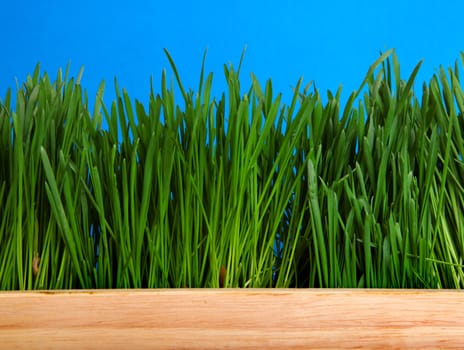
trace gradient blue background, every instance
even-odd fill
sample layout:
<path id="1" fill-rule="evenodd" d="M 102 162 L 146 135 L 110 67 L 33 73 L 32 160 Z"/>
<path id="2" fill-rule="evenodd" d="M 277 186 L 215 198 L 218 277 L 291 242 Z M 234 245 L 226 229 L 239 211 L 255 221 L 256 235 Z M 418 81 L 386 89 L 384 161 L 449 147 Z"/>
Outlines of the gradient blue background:
<path id="1" fill-rule="evenodd" d="M 150 76 L 153 76 L 155 89 L 159 90 L 162 69 L 167 68 L 169 78 L 174 76 L 162 48 L 168 48 L 175 61 L 185 86 L 196 89 L 204 50 L 208 49 L 206 69 L 214 72 L 214 93 L 217 97 L 225 88 L 222 64 L 231 62 L 237 67 L 243 48 L 247 47 L 244 64 L 242 68 L 243 90 L 249 86 L 249 73 L 254 72 L 262 84 L 271 76 L 275 91 L 283 92 L 285 102 L 291 99 L 292 89 L 302 75 L 306 84 L 313 79 L 323 95 L 328 88 L 334 91 L 342 84 L 344 99 L 359 86 L 369 66 L 379 55 L 379 51 L 396 48 L 402 70 L 402 76 L 406 79 L 419 60 L 425 59 L 416 83 L 416 92 L 420 91 L 421 82 L 430 79 L 441 63 L 446 67 L 454 64 L 463 48 L 464 31 L 462 21 L 464 6 L 462 1 L 308 1 L 167 1 L 107 1 L 87 0 L 71 2 L 54 1 L 12 1 L 3 3 L 0 15 L 0 32 L 2 36 L 0 48 L 0 98 L 4 98 L 7 88 L 16 86 L 16 78 L 21 84 L 37 63 L 54 78 L 58 68 L 71 63 L 71 74 L 76 75 L 82 65 L 86 67 L 82 83 L 87 90 L 92 102 L 101 79 L 106 81 L 105 100 L 107 104 L 114 98 L 113 80 L 116 75 L 120 86 L 128 90 L 130 97 L 146 103 L 148 99 Z"/>

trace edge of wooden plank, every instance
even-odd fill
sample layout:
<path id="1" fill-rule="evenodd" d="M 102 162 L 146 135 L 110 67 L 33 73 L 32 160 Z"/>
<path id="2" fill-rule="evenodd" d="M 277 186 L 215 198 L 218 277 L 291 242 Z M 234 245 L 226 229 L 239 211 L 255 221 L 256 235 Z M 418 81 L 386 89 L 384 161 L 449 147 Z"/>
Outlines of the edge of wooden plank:
<path id="1" fill-rule="evenodd" d="M 248 349 L 255 348 L 279 349 L 328 348 L 348 349 L 353 348 L 462 348 L 464 336 L 464 293 L 456 290 L 308 289 L 169 289 L 145 290 L 130 289 L 126 290 L 95 290 L 0 292 L 0 343 L 7 348 L 99 348 L 123 349 L 128 347 L 145 348 L 205 349 L 222 348 Z"/>

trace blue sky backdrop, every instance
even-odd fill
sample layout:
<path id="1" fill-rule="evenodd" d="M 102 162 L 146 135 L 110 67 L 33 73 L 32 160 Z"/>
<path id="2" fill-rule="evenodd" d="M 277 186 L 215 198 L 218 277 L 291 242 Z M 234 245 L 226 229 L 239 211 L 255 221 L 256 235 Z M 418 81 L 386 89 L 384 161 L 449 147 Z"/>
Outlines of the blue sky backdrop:
<path id="1" fill-rule="evenodd" d="M 174 77 L 162 48 L 167 48 L 173 57 L 185 86 L 197 89 L 203 51 L 208 48 L 206 70 L 214 72 L 213 88 L 216 96 L 226 89 L 222 64 L 231 62 L 237 67 L 243 48 L 247 47 L 241 74 L 243 91 L 249 87 L 249 73 L 253 71 L 263 85 L 271 76 L 275 91 L 283 92 L 284 101 L 291 101 L 292 87 L 302 75 L 306 84 L 313 79 L 323 96 L 328 88 L 334 92 L 342 83 L 344 99 L 360 85 L 370 64 L 379 56 L 379 52 L 395 47 L 401 65 L 402 75 L 405 80 L 419 60 L 424 60 L 416 85 L 419 94 L 422 81 L 429 80 L 440 64 L 446 67 L 453 65 L 464 48 L 462 22 L 464 2 L 444 0 L 440 2 L 392 0 L 388 1 L 273 1 L 179 1 L 119 0 L 107 1 L 85 0 L 74 2 L 52 0 L 48 1 L 12 1 L 4 3 L 0 15 L 0 31 L 3 35 L 0 59 L 0 98 L 3 99 L 8 87 L 15 88 L 16 78 L 21 83 L 40 61 L 42 70 L 55 77 L 57 69 L 71 63 L 71 73 L 76 76 L 81 66 L 85 66 L 82 84 L 87 90 L 92 102 L 101 79 L 106 81 L 105 100 L 107 104 L 114 98 L 113 79 L 117 76 L 120 87 L 126 88 L 130 97 L 146 103 L 148 99 L 150 75 L 154 80 L 154 87 L 159 91 L 161 71 L 167 67 L 168 77 Z"/>

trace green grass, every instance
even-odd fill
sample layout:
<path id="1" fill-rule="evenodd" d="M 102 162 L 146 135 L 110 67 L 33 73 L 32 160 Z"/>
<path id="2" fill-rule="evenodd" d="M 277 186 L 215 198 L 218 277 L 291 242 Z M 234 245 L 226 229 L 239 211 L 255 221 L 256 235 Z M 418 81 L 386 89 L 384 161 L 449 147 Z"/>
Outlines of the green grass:
<path id="1" fill-rule="evenodd" d="M 247 91 L 240 90 L 239 67 L 223 66 L 228 90 L 220 97 L 212 96 L 213 74 L 205 74 L 203 62 L 197 91 L 183 88 L 180 73 L 166 50 L 180 95 L 163 71 L 160 87 L 151 85 L 148 105 L 135 101 L 115 82 L 116 98 L 109 107 L 103 104 L 104 83 L 100 86 L 91 112 L 87 95 L 80 83 L 82 72 L 75 79 L 60 70 L 54 81 L 37 69 L 16 92 L 14 107 L 10 89 L 0 104 L 0 290 L 29 289 L 219 287 L 221 268 L 226 267 L 225 287 L 314 287 L 461 288 L 463 284 L 464 226 L 464 205 L 463 120 L 464 100 L 458 63 L 451 69 L 440 68 L 428 83 L 424 83 L 420 102 L 412 89 L 420 63 L 406 80 L 402 79 L 396 54 L 390 50 L 373 63 L 359 89 L 341 106 L 341 89 L 329 94 L 324 104 L 318 91 L 297 83 L 290 105 L 285 105 L 268 80 L 263 86 L 253 75 Z"/>

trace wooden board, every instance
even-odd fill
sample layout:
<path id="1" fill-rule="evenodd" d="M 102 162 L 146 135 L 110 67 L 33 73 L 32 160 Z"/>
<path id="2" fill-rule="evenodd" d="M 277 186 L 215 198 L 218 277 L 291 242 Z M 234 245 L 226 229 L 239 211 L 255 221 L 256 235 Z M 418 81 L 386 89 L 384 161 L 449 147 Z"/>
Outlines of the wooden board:
<path id="1" fill-rule="evenodd" d="M 391 290 L 267 289 L 169 289 L 159 290 L 122 290 L 39 292 L 0 292 L 0 348 L 13 349 L 167 349 L 348 349 L 356 348 L 386 349 L 464 348 L 464 293 L 457 291 Z"/>

